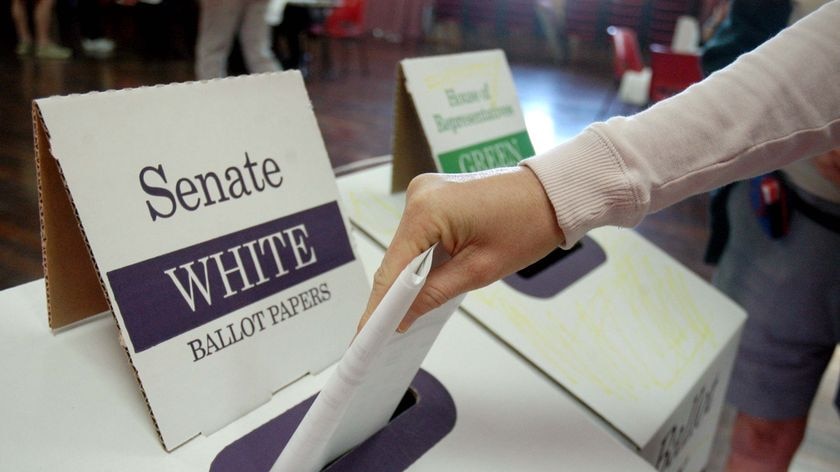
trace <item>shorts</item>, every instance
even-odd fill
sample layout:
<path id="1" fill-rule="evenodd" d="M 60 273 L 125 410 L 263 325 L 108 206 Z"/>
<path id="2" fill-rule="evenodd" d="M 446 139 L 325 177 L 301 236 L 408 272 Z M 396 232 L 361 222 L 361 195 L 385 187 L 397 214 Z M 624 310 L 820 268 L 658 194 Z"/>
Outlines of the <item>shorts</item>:
<path id="1" fill-rule="evenodd" d="M 747 183 L 739 183 L 732 189 L 727 206 L 731 228 L 728 242 L 713 280 L 714 285 L 743 307 L 748 314 L 726 399 L 739 410 L 750 415 L 773 420 L 799 418 L 807 415 L 825 369 L 840 339 L 840 234 L 827 229 L 794 210 L 791 218 L 790 233 L 781 239 L 773 240 L 762 230 L 751 207 Z M 840 215 L 840 205 L 825 201 L 798 191 L 801 197 L 826 212 Z M 840 388 L 834 403 L 840 409 Z"/>

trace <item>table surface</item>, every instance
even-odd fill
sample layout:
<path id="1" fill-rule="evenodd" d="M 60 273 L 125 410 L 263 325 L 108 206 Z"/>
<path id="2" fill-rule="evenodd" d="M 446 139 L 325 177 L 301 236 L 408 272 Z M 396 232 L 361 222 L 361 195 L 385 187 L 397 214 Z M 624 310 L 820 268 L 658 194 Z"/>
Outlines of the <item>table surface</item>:
<path id="1" fill-rule="evenodd" d="M 276 393 L 270 401 L 208 437 L 200 436 L 168 454 L 158 441 L 144 401 L 118 339 L 118 332 L 111 314 L 100 315 L 71 328 L 53 334 L 47 325 L 43 279 L 0 292 L 0 371 L 5 377 L 0 394 L 2 425 L 0 429 L 0 470 L 40 470 L 205 471 L 221 449 L 316 392 L 331 369 L 302 379 Z M 422 366 L 444 384 L 457 404 L 458 418 L 454 430 L 420 459 L 409 470 L 597 470 L 650 471 L 654 469 L 623 444 L 565 392 L 461 311 L 448 323 Z M 355 235 L 356 249 L 370 276 L 383 252 L 365 236 Z"/>

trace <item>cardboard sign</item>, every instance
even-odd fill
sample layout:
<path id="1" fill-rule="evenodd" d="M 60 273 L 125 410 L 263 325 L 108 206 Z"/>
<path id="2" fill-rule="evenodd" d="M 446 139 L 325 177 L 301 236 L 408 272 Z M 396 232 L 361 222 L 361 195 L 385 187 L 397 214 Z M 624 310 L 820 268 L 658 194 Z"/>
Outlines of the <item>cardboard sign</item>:
<path id="1" fill-rule="evenodd" d="M 392 191 L 404 191 L 412 177 L 424 172 L 462 173 L 515 165 L 521 160 L 535 154 L 528 135 L 511 74 L 503 52 L 497 50 L 432 57 L 402 60 L 398 68 L 398 81 L 395 102 L 395 128 L 393 146 L 393 162 Z"/>
<path id="2" fill-rule="evenodd" d="M 33 106 L 50 327 L 58 328 L 110 308 L 118 324 L 122 342 L 137 375 L 165 449 L 170 450 L 198 434 L 209 434 L 269 399 L 272 393 L 307 373 L 319 371 L 337 359 L 351 339 L 368 294 L 364 273 L 351 246 L 332 171 L 300 74 L 291 72 L 36 100 Z"/>

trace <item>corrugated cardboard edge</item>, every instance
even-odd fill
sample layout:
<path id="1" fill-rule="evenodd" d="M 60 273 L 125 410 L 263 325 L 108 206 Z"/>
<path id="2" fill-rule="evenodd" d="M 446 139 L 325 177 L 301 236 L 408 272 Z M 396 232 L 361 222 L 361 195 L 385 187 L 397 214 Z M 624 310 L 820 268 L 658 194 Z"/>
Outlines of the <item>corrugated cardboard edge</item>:
<path id="1" fill-rule="evenodd" d="M 395 96 L 395 120 L 392 149 L 393 161 L 391 191 L 395 193 L 405 191 L 412 178 L 420 174 L 430 172 L 437 172 L 435 161 L 428 141 L 412 98 L 406 87 L 406 79 L 402 66 L 397 64 L 397 84 Z"/>
<path id="2" fill-rule="evenodd" d="M 35 151 L 43 268 L 45 280 L 49 326 L 54 329 L 60 328 L 109 309 L 102 285 L 95 270 L 87 244 L 80 230 L 78 220 L 57 162 L 53 157 L 49 143 L 49 135 L 37 105 L 33 103 L 33 127 L 35 138 Z"/>
<path id="3" fill-rule="evenodd" d="M 160 442 L 167 450 L 157 421 L 139 376 L 121 334 L 118 320 L 106 295 L 105 285 L 91 252 L 89 243 L 59 163 L 52 154 L 49 138 L 49 133 L 37 103 L 33 101 L 32 108 L 40 224 L 41 228 L 42 262 L 44 271 L 49 325 L 53 330 L 107 310 L 111 310 L 119 340 L 138 385 Z"/>
<path id="4" fill-rule="evenodd" d="M 278 75 L 296 75 L 302 84 L 304 83 L 303 76 L 299 70 L 282 70 L 284 71 L 267 72 L 251 74 L 245 74 L 208 79 L 178 82 L 172 82 L 149 85 L 144 85 L 119 89 L 95 90 L 79 93 L 71 93 L 64 95 L 59 95 L 41 98 L 54 101 L 76 100 L 80 98 L 97 99 L 106 99 L 114 96 L 135 94 L 141 92 L 146 93 L 150 90 L 164 88 L 181 88 L 194 86 L 197 84 L 210 84 L 218 82 L 225 82 L 233 80 L 258 80 L 267 76 Z"/>

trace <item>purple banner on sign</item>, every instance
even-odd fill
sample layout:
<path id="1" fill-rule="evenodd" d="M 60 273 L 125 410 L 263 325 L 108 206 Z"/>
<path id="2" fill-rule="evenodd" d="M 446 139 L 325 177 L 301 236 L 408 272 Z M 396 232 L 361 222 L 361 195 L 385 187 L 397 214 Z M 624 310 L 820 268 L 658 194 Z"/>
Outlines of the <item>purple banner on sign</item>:
<path id="1" fill-rule="evenodd" d="M 354 257 L 337 202 L 322 205 L 108 272 L 107 276 L 135 351 L 140 352 L 169 339 L 352 261 Z"/>

